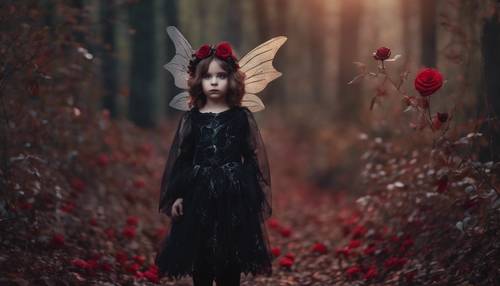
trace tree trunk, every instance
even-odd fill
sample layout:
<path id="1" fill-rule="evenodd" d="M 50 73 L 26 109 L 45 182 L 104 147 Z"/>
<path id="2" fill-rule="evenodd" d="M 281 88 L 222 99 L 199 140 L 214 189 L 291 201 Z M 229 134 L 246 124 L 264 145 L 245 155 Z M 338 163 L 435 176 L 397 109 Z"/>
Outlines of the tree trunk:
<path id="1" fill-rule="evenodd" d="M 179 23 L 178 12 L 179 14 L 178 0 L 169 0 L 164 3 L 165 7 L 166 26 L 174 26 L 178 27 Z M 169 105 L 170 101 L 179 91 L 175 86 L 174 79 L 172 75 L 164 69 L 163 71 L 169 74 L 165 77 L 166 81 L 166 95 L 165 95 L 167 99 L 165 107 L 165 114 L 169 115 L 173 114 L 172 109 Z M 175 54 L 175 47 L 173 43 L 166 33 L 166 27 L 162 27 L 163 33 L 163 37 L 165 37 L 165 48 L 167 57 L 167 61 L 171 60 Z"/>
<path id="2" fill-rule="evenodd" d="M 412 44 L 411 25 L 410 21 L 411 15 L 411 5 L 410 1 L 405 0 L 401 0 L 401 11 L 403 30 L 403 43 L 404 53 L 402 58 L 404 63 L 404 70 L 409 70 L 409 60 L 412 56 Z"/>
<path id="3" fill-rule="evenodd" d="M 359 110 L 360 106 L 361 90 L 360 82 L 350 85 L 346 84 L 359 72 L 353 62 L 357 60 L 359 45 L 360 20 L 362 12 L 362 0 L 342 0 L 340 4 L 340 32 L 339 39 L 340 43 L 338 59 L 339 63 L 338 97 L 339 103 L 336 112 L 336 116 L 341 120 L 359 122 Z"/>
<path id="4" fill-rule="evenodd" d="M 485 128 L 490 129 L 485 133 L 490 136 L 489 141 L 489 154 L 481 153 L 483 159 L 490 158 L 488 159 L 496 161 L 500 160 L 500 126 L 499 122 L 500 112 L 500 83 L 498 76 L 500 73 L 500 12 L 500 1 L 497 1 L 497 8 L 493 16 L 485 20 L 482 33 L 481 41 L 482 47 L 483 67 L 485 87 L 486 106 L 487 117 L 491 120 L 487 122 Z"/>
<path id="5" fill-rule="evenodd" d="M 102 47 L 101 52 L 102 63 L 101 70 L 102 74 L 101 75 L 103 88 L 104 88 L 103 92 L 102 103 L 103 108 L 108 109 L 112 117 L 116 119 L 117 111 L 117 95 L 117 67 L 115 43 L 115 25 L 116 21 L 115 12 L 115 1 L 111 0 L 100 2 L 100 15 Z"/>
<path id="6" fill-rule="evenodd" d="M 324 43 L 326 22 L 324 2 L 323 0 L 310 0 L 307 8 L 309 27 L 309 47 L 310 57 L 312 64 L 312 72 L 310 74 L 310 83 L 312 86 L 313 97 L 317 103 L 321 104 L 323 97 L 324 88 L 323 90 L 325 67 L 325 41 Z"/>
<path id="7" fill-rule="evenodd" d="M 153 3 L 152 1 L 141 1 L 130 6 L 129 17 L 131 28 L 135 30 L 131 38 L 131 57 L 130 92 L 128 108 L 129 112 L 129 119 L 141 127 L 151 127 L 154 123 L 154 118 L 152 105 L 155 85 L 155 72 L 157 65 L 155 58 L 154 36 L 155 34 Z"/>
<path id="8" fill-rule="evenodd" d="M 228 11 L 227 22 L 227 29 L 225 29 L 226 34 L 225 37 L 228 41 L 232 43 L 234 47 L 239 51 L 241 47 L 241 42 L 242 26 L 241 28 L 242 16 L 241 14 L 242 10 L 242 1 L 234 1 L 229 7 Z"/>
<path id="9" fill-rule="evenodd" d="M 257 28 L 258 37 L 260 41 L 264 41 L 268 39 L 271 33 L 270 32 L 271 27 L 270 26 L 269 18 L 269 14 L 267 6 L 266 6 L 269 1 L 263 0 L 256 0 L 253 2 L 255 5 L 255 16 Z"/>
<path id="10" fill-rule="evenodd" d="M 421 9 L 420 13 L 421 21 L 421 65 L 428 67 L 436 67 L 436 51 L 437 47 L 436 28 L 436 21 L 437 1 L 433 0 L 420 0 Z"/>
<path id="11" fill-rule="evenodd" d="M 274 0 L 275 8 L 276 13 L 273 18 L 271 29 L 273 33 L 269 33 L 269 37 L 263 40 L 266 41 L 273 37 L 287 35 L 287 25 L 289 5 L 288 0 Z M 284 113 L 286 106 L 282 103 L 286 102 L 286 87 L 282 77 L 280 77 L 270 83 L 268 87 L 264 91 L 265 104 L 276 104 L 282 114 Z M 286 66 L 287 60 L 284 56 L 282 49 L 287 47 L 282 47 L 278 52 L 273 62 L 273 64 L 277 70 L 286 70 Z M 280 53 L 283 56 L 279 56 Z"/>

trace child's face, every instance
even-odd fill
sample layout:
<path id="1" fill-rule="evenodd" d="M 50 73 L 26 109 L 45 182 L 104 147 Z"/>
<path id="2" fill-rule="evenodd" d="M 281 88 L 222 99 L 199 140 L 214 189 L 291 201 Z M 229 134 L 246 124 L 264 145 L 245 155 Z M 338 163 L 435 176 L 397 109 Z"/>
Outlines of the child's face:
<path id="1" fill-rule="evenodd" d="M 202 86 L 204 94 L 207 96 L 207 99 L 223 99 L 227 91 L 228 85 L 228 77 L 227 72 L 223 70 L 218 61 L 218 60 L 213 59 L 209 65 L 207 73 L 203 76 L 202 81 Z"/>

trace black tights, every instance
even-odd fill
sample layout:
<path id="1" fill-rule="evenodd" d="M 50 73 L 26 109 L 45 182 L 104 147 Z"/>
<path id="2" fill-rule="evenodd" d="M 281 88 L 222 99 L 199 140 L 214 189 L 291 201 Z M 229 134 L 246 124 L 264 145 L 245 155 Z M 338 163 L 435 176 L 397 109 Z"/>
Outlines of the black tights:
<path id="1" fill-rule="evenodd" d="M 214 278 L 217 286 L 240 286 L 240 271 L 236 269 L 231 270 L 225 271 L 218 275 L 214 277 L 210 274 L 202 271 L 202 270 L 198 271 L 194 271 L 193 276 L 193 280 L 194 286 L 212 286 Z"/>

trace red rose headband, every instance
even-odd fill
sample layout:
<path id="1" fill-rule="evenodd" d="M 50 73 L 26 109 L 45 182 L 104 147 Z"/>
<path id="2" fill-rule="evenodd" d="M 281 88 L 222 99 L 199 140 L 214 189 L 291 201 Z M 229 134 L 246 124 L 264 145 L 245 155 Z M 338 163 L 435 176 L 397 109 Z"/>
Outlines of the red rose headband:
<path id="1" fill-rule="evenodd" d="M 240 68 L 237 62 L 236 56 L 234 54 L 231 45 L 227 42 L 221 42 L 214 47 L 207 44 L 202 45 L 201 47 L 192 54 L 192 58 L 189 63 L 188 70 L 190 76 L 194 76 L 195 70 L 196 72 L 196 67 L 199 63 L 202 60 L 213 55 L 219 59 L 224 61 L 228 63 L 232 70 L 235 71 Z"/>

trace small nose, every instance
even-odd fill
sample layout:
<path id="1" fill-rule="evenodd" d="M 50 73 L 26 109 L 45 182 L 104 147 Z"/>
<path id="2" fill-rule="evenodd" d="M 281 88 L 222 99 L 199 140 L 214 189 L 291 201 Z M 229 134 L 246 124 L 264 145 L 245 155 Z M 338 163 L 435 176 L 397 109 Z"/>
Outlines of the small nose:
<path id="1" fill-rule="evenodd" d="M 212 77 L 211 80 L 211 85 L 217 85 L 217 81 L 216 77 Z"/>

